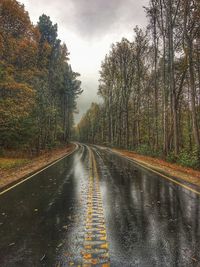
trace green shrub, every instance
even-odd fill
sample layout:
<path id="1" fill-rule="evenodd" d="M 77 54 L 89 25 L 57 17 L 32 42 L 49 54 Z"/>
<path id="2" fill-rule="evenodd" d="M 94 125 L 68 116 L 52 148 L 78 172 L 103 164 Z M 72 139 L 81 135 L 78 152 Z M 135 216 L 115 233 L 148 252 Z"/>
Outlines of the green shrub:
<path id="1" fill-rule="evenodd" d="M 171 163 L 175 163 L 177 161 L 177 157 L 175 155 L 174 151 L 170 151 L 166 157 L 166 160 Z"/>
<path id="2" fill-rule="evenodd" d="M 177 161 L 177 163 L 178 163 L 183 166 L 192 168 L 197 169 L 199 169 L 200 167 L 200 150 L 197 148 L 195 148 L 191 151 L 190 151 L 187 149 L 182 150 L 179 154 Z"/>
<path id="3" fill-rule="evenodd" d="M 48 143 L 47 142 L 46 148 L 49 150 L 55 149 L 54 148 L 59 146 L 59 142 L 53 141 Z"/>
<path id="4" fill-rule="evenodd" d="M 152 153 L 152 151 L 149 145 L 145 144 L 143 144 L 141 145 L 136 148 L 136 152 L 139 154 L 146 155 L 150 156 Z"/>
<path id="5" fill-rule="evenodd" d="M 158 150 L 154 150 L 147 144 L 143 144 L 139 146 L 138 146 L 135 151 L 139 154 L 140 154 L 153 157 L 161 157 L 162 155 L 162 151 Z"/>

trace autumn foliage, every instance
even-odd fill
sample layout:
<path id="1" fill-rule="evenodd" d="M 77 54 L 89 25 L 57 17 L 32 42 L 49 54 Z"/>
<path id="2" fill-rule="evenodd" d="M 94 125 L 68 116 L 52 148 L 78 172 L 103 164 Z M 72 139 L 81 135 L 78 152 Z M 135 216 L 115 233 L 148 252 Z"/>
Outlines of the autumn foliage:
<path id="1" fill-rule="evenodd" d="M 45 15 L 41 16 L 37 25 L 33 25 L 30 20 L 28 13 L 22 4 L 15 0 L 0 0 L 0 141 L 1 148 L 24 148 L 39 151 L 47 147 L 56 145 L 59 142 L 68 142 L 73 124 L 73 113 L 76 106 L 76 96 L 81 93 L 80 86 L 80 81 L 77 80 L 78 74 L 73 72 L 68 62 L 69 61 L 67 47 L 57 37 L 57 24 L 53 25 L 49 17 Z"/>

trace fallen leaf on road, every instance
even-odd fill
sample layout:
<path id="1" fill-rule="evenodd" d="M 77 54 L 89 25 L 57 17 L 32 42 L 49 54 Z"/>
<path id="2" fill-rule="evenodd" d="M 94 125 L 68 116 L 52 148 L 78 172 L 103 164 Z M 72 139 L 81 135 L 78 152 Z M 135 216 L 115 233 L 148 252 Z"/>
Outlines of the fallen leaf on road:
<path id="1" fill-rule="evenodd" d="M 46 255 L 45 254 L 41 257 L 40 261 L 43 261 L 45 259 Z"/>
<path id="2" fill-rule="evenodd" d="M 196 258 L 192 257 L 191 258 L 192 260 L 196 262 L 198 261 Z"/>

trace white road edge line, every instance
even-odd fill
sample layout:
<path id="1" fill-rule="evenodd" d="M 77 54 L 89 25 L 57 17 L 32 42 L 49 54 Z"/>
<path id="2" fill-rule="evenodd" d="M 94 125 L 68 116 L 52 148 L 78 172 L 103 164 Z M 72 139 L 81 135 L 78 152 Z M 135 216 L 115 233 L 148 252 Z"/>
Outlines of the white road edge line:
<path id="1" fill-rule="evenodd" d="M 189 186 L 188 186 L 181 182 L 177 181 L 174 179 L 151 168 L 129 157 L 125 156 L 118 152 L 116 152 L 112 150 L 113 153 L 115 153 L 120 156 L 128 160 L 129 161 L 138 165 L 141 167 L 146 169 L 172 182 L 198 195 L 200 195 L 200 192 L 194 189 Z"/>
<path id="2" fill-rule="evenodd" d="M 25 182 L 38 174 L 42 172 L 50 167 L 54 165 L 60 161 L 74 153 L 78 148 L 78 146 L 75 142 L 76 147 L 73 151 L 66 155 L 60 158 L 52 163 L 48 165 L 42 169 L 38 171 L 24 179 L 12 186 L 8 188 L 1 192 L 0 191 L 0 196 L 11 190 L 21 184 Z"/>
<path id="3" fill-rule="evenodd" d="M 147 166 L 146 165 L 139 162 L 138 161 L 131 158 L 122 154 L 119 152 L 115 151 L 112 149 L 107 147 L 103 147 L 98 145 L 95 145 L 101 149 L 109 149 L 113 153 L 129 161 L 130 162 L 134 163 L 145 169 L 154 173 L 158 175 L 175 184 L 180 186 L 180 187 L 184 188 L 189 191 L 198 195 L 200 195 L 200 192 L 196 190 L 189 186 L 185 185 L 185 184 L 174 179 L 166 175 Z"/>

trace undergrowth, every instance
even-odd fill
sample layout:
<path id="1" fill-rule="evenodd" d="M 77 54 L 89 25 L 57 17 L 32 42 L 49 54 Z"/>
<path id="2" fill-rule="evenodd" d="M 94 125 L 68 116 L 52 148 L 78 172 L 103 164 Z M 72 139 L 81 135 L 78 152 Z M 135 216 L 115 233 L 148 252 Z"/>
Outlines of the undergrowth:
<path id="1" fill-rule="evenodd" d="M 23 159 L 7 158 L 0 158 L 0 169 L 8 170 L 14 168 L 22 166 L 25 164 L 26 164 L 31 161 L 27 159 Z"/>
<path id="2" fill-rule="evenodd" d="M 200 150 L 196 147 L 193 149 L 192 150 L 187 148 L 181 150 L 177 157 L 173 151 L 169 152 L 167 156 L 165 158 L 161 150 L 153 150 L 149 145 L 145 144 L 142 145 L 141 145 L 135 149 L 135 152 L 142 155 L 154 157 L 164 159 L 169 162 L 172 163 L 177 163 L 181 165 L 182 166 L 191 168 L 196 169 L 200 169 Z"/>

